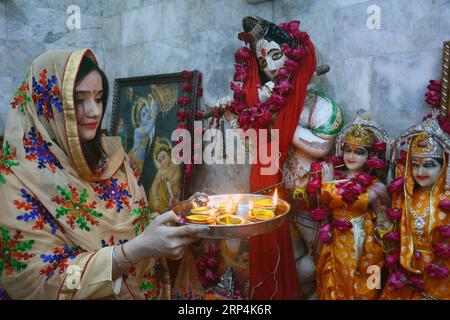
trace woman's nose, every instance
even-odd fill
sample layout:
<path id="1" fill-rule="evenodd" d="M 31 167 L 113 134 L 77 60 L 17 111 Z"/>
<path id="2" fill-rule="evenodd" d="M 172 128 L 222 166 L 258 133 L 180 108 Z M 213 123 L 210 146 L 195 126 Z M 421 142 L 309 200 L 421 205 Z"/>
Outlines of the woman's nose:
<path id="1" fill-rule="evenodd" d="M 94 99 L 90 99 L 86 102 L 85 103 L 85 114 L 87 117 L 94 118 L 99 117 L 101 114 L 101 109 L 102 105 L 97 103 Z"/>

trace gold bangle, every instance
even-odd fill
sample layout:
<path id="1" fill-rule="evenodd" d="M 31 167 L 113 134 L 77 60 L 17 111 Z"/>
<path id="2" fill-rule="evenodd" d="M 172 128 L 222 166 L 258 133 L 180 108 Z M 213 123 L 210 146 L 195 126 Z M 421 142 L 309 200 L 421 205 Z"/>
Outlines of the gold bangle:
<path id="1" fill-rule="evenodd" d="M 132 264 L 133 266 L 133 264 L 125 253 L 123 246 L 123 244 L 120 245 L 121 251 L 125 260 L 127 264 L 131 266 Z"/>

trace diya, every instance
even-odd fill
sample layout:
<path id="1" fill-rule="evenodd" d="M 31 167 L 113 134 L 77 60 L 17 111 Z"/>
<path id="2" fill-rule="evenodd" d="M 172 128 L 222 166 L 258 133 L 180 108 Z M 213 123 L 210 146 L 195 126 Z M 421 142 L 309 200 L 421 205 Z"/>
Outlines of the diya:
<path id="1" fill-rule="evenodd" d="M 279 199 L 276 192 L 273 196 L 260 195 L 254 194 L 234 194 L 212 195 L 199 207 L 197 201 L 190 199 L 176 204 L 172 209 L 177 215 L 185 218 L 179 220 L 189 224 L 197 224 L 208 225 L 209 231 L 200 235 L 202 238 L 215 239 L 227 239 L 244 238 L 258 235 L 270 232 L 281 226 L 284 222 L 290 209 L 290 205 L 286 201 Z"/>

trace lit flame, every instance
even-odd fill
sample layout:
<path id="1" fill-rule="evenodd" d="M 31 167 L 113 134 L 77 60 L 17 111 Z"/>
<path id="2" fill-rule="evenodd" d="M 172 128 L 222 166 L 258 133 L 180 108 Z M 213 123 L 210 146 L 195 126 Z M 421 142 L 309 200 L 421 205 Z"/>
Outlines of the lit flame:
<path id="1" fill-rule="evenodd" d="M 272 203 L 276 208 L 278 201 L 278 196 L 277 189 L 276 189 L 273 196 Z"/>
<path id="2" fill-rule="evenodd" d="M 233 202 L 229 201 L 227 204 L 226 208 L 225 212 L 226 210 L 226 213 L 230 213 L 233 205 Z"/>
<path id="3" fill-rule="evenodd" d="M 251 212 L 252 212 L 252 211 L 254 207 L 254 205 L 252 201 L 250 201 L 248 205 L 248 211 Z"/>

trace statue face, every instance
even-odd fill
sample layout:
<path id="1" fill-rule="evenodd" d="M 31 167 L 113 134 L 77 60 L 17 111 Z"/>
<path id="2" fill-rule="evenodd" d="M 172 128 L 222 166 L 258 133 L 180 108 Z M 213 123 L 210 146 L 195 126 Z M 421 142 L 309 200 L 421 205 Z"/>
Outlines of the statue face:
<path id="1" fill-rule="evenodd" d="M 258 61 L 259 67 L 266 75 L 270 80 L 274 80 L 278 75 L 279 70 L 283 67 L 285 62 L 287 59 L 280 47 L 275 41 L 268 41 L 264 39 L 260 39 L 256 44 L 256 53 Z"/>
<path id="2" fill-rule="evenodd" d="M 157 157 L 157 161 L 159 162 L 161 169 L 164 169 L 169 167 L 169 163 L 171 160 L 170 156 L 166 151 L 162 151 L 158 153 Z"/>
<path id="3" fill-rule="evenodd" d="M 343 159 L 346 166 L 350 171 L 357 171 L 363 168 L 363 167 L 365 163 L 368 158 L 368 154 L 367 149 L 363 147 L 355 144 L 345 143 L 344 148 Z"/>
<path id="4" fill-rule="evenodd" d="M 422 187 L 429 187 L 433 185 L 437 180 L 439 176 L 442 166 L 435 158 L 412 157 L 411 161 L 412 165 L 412 171 L 415 182 L 419 184 Z"/>

